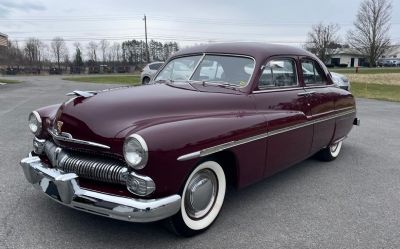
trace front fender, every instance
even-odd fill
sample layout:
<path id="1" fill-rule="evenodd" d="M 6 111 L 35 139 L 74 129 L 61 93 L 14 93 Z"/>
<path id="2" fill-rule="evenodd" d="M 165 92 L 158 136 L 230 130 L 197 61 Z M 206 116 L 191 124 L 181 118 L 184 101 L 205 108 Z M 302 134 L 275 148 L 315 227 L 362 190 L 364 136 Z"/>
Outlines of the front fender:
<path id="1" fill-rule="evenodd" d="M 265 118 L 263 114 L 254 112 L 252 113 L 234 113 L 192 117 L 182 117 L 181 119 L 170 122 L 159 123 L 135 132 L 143 137 L 147 144 L 149 151 L 149 158 L 148 165 L 140 172 L 153 178 L 156 184 L 156 196 L 163 196 L 174 193 L 179 193 L 188 175 L 198 163 L 200 159 L 196 158 L 184 161 L 178 161 L 178 157 L 196 151 L 233 141 L 244 136 L 250 136 L 262 133 L 266 131 Z M 265 142 L 260 142 L 258 145 L 263 147 L 254 152 L 254 158 L 264 158 L 265 154 Z M 260 163 L 254 165 L 260 166 Z"/>

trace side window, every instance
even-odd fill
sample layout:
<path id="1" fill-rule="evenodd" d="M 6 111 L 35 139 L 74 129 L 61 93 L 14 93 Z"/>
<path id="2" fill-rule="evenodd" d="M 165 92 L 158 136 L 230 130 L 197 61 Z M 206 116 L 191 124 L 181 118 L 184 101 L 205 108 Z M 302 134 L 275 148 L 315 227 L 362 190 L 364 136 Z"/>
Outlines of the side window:
<path id="1" fill-rule="evenodd" d="M 324 74 L 321 68 L 314 61 L 310 60 L 303 60 L 301 63 L 302 67 L 304 82 L 306 85 L 319 84 L 326 84 L 326 78 L 323 76 Z"/>
<path id="2" fill-rule="evenodd" d="M 149 67 L 151 70 L 158 70 L 163 63 L 153 63 L 155 64 L 150 64 Z"/>
<path id="3" fill-rule="evenodd" d="M 262 89 L 273 87 L 282 87 L 297 86 L 297 80 L 295 60 L 291 59 L 287 58 L 288 59 L 275 59 L 268 62 L 265 66 L 259 81 L 259 88 Z"/>

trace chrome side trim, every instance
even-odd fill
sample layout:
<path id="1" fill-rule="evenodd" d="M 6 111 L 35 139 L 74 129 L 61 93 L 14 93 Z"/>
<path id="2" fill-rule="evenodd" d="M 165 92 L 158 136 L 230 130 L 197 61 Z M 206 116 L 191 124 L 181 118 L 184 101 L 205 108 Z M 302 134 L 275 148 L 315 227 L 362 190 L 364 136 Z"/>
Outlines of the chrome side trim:
<path id="1" fill-rule="evenodd" d="M 183 161 L 206 156 L 212 154 L 234 147 L 251 142 L 272 136 L 287 132 L 294 130 L 326 121 L 357 112 L 353 109 L 344 112 L 332 115 L 328 117 L 324 117 L 309 121 L 299 124 L 279 129 L 257 135 L 239 140 L 229 142 L 215 146 L 211 147 L 198 151 L 183 155 L 177 158 L 178 161 Z M 350 108 L 343 108 L 344 111 Z M 334 111 L 339 111 L 343 109 L 341 109 Z"/>
<path id="2" fill-rule="evenodd" d="M 71 173 L 66 173 L 57 169 L 51 168 L 37 157 L 29 157 L 22 160 L 20 164 L 27 180 L 37 189 L 42 192 L 53 200 L 58 202 L 66 206 L 94 214 L 116 219 L 134 222 L 149 222 L 161 220 L 177 213 L 180 209 L 181 199 L 180 195 L 173 195 L 157 199 L 144 199 L 124 197 L 90 190 L 80 187 L 77 174 Z"/>
<path id="3" fill-rule="evenodd" d="M 303 87 L 283 87 L 281 88 L 271 89 L 257 90 L 252 92 L 252 93 L 257 94 L 262 93 L 275 92 L 286 91 L 299 90 L 303 90 Z"/>
<path id="4" fill-rule="evenodd" d="M 296 95 L 301 96 L 308 96 L 316 93 L 316 91 L 307 91 L 305 92 L 299 93 Z"/>
<path id="5" fill-rule="evenodd" d="M 176 160 L 181 161 L 189 160 L 191 159 L 200 157 L 200 151 L 197 151 L 195 152 L 183 155 L 177 158 L 179 159 Z"/>
<path id="6" fill-rule="evenodd" d="M 94 142 L 77 139 L 72 138 L 72 136 L 70 137 L 59 135 L 52 130 L 50 129 L 48 129 L 49 134 L 55 139 L 61 141 L 74 143 L 91 146 L 97 147 L 105 149 L 110 149 L 110 147 L 109 146 Z"/>

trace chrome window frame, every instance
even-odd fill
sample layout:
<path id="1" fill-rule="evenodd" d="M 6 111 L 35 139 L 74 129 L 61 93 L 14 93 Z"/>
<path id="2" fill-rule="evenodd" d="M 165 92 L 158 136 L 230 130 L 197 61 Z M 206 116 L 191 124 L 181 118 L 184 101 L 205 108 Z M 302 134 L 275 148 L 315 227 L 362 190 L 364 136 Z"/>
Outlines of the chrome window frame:
<path id="1" fill-rule="evenodd" d="M 322 81 L 317 83 L 307 84 L 304 80 L 304 73 L 302 72 L 304 86 L 305 88 L 310 87 L 315 88 L 313 87 L 324 86 L 328 86 L 328 80 L 325 74 L 321 74 L 321 78 L 325 77 L 325 81 Z M 322 72 L 324 71 L 323 69 L 317 61 L 309 57 L 303 57 L 305 58 L 300 58 L 299 62 L 300 64 L 301 69 L 303 61 L 309 61 L 313 63 L 314 69 L 318 74 L 318 71 L 316 67 L 316 63 L 319 66 Z"/>
<path id="2" fill-rule="evenodd" d="M 262 71 L 259 78 L 260 79 L 265 68 L 268 63 L 272 61 L 281 59 L 282 60 L 292 60 L 290 61 L 294 62 L 294 71 L 296 78 L 296 85 L 286 86 L 272 86 L 260 88 L 259 85 L 259 81 L 258 79 L 257 86 L 259 90 L 253 91 L 253 93 L 268 92 L 272 90 L 282 90 L 286 89 L 290 90 L 294 90 L 301 87 L 299 83 L 299 78 L 297 66 L 296 59 L 293 58 L 289 56 L 277 56 L 271 58 L 264 63 L 261 68 L 263 70 Z"/>

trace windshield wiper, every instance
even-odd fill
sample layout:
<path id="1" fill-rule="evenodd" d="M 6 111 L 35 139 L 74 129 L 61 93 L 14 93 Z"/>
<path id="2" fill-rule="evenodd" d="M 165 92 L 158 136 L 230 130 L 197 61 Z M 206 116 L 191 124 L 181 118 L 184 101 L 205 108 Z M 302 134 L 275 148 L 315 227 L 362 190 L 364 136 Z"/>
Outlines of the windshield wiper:
<path id="1" fill-rule="evenodd" d="M 174 83 L 174 81 L 172 80 L 167 80 L 161 79 L 156 81 L 154 82 L 156 83 Z"/>

